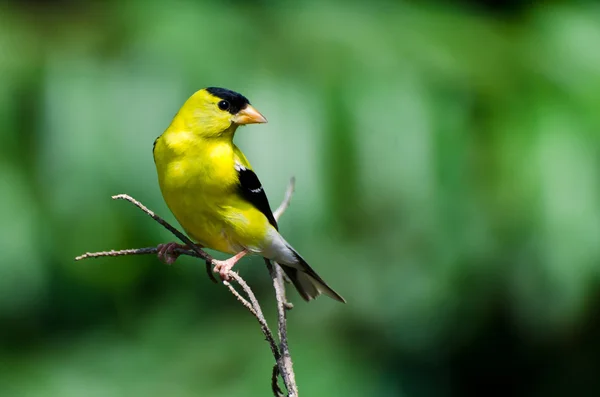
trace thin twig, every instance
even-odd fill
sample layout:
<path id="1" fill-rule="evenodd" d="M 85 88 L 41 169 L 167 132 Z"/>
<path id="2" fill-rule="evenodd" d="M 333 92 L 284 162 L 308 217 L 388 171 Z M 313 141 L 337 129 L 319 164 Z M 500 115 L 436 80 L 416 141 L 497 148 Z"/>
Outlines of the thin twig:
<path id="1" fill-rule="evenodd" d="M 279 207 L 275 210 L 273 214 L 275 219 L 278 221 L 281 216 L 289 206 L 291 202 L 291 199 L 295 189 L 295 177 L 292 177 L 289 182 L 283 199 Z"/>
<path id="2" fill-rule="evenodd" d="M 288 308 L 282 270 L 279 264 L 265 260 L 268 269 L 271 276 L 276 295 L 278 318 L 278 327 L 279 349 L 281 355 L 278 364 L 280 372 L 287 390 L 290 397 L 298 395 L 297 385 L 295 379 L 295 374 L 293 370 L 293 364 L 287 339 L 287 313 Z"/>
<path id="3" fill-rule="evenodd" d="M 287 316 L 286 311 L 293 307 L 287 301 L 283 276 L 283 272 L 279 264 L 270 261 L 265 258 L 265 262 L 269 271 L 274 286 L 277 304 L 278 320 L 278 331 L 280 358 L 277 363 L 281 375 L 284 381 L 289 397 L 296 397 L 298 394 L 297 386 L 293 369 L 293 364 L 290 353 L 287 338 Z M 290 181 L 283 200 L 274 213 L 274 217 L 278 221 L 281 216 L 290 205 L 295 186 L 295 178 L 292 177 Z"/>
<path id="4" fill-rule="evenodd" d="M 212 272 L 212 268 L 213 258 L 208 254 L 202 250 L 186 236 L 163 219 L 150 210 L 140 202 L 126 194 L 120 194 L 118 195 L 112 196 L 112 199 L 117 200 L 119 199 L 128 201 L 136 206 L 168 230 L 188 246 L 192 250 L 197 253 L 199 257 L 205 260 L 207 273 L 209 277 L 213 282 L 218 283 Z"/>
<path id="5" fill-rule="evenodd" d="M 273 336 L 273 335 L 268 325 L 261 308 L 253 292 L 246 282 L 235 272 L 229 270 L 228 276 L 235 280 L 242 288 L 249 298 L 249 302 L 239 295 L 227 280 L 223 282 L 230 290 L 244 305 L 254 316 L 258 321 L 274 356 L 277 363 L 280 359 L 281 355 Z"/>
<path id="6" fill-rule="evenodd" d="M 257 317 L 258 315 L 251 303 L 242 296 L 229 281 L 224 280 L 222 283 L 224 284 L 237 299 L 239 301 L 248 309 L 253 316 Z M 261 323 L 262 328 L 262 324 L 260 320 L 261 319 L 258 319 L 259 323 Z"/>
<path id="7" fill-rule="evenodd" d="M 136 255 L 157 254 L 158 252 L 157 247 L 148 247 L 144 248 L 130 249 L 118 250 L 114 250 L 98 252 L 88 253 L 83 254 L 75 258 L 76 262 L 77 261 L 90 258 L 109 257 Z M 181 248 L 176 248 L 172 251 L 179 255 L 186 255 L 202 259 L 205 259 L 199 255 L 194 251 L 188 250 Z"/>
<path id="8" fill-rule="evenodd" d="M 279 370 L 278 364 L 275 364 L 273 367 L 271 381 L 271 387 L 275 397 L 284 397 L 284 396 L 283 392 L 279 386 L 278 382 Z"/>
<path id="9" fill-rule="evenodd" d="M 235 288 L 227 281 L 223 281 L 223 283 L 237 299 L 239 301 L 244 305 L 257 320 L 266 339 L 270 346 L 273 355 L 277 362 L 280 358 L 280 353 L 278 349 L 272 333 L 269 328 L 265 318 L 261 311 L 257 311 L 255 307 L 247 300 L 239 294 Z M 230 271 L 229 276 L 233 278 L 235 273 Z M 235 281 L 242 280 L 242 279 L 238 276 Z M 250 288 L 244 283 L 248 289 Z M 246 288 L 242 287 L 245 291 L 246 291 Z M 260 307 L 257 308 L 260 310 Z"/>
<path id="10" fill-rule="evenodd" d="M 274 285 L 276 293 L 278 313 L 278 334 L 280 342 L 280 351 L 284 365 L 286 369 L 285 373 L 288 378 L 288 382 L 290 386 L 289 395 L 297 397 L 298 393 L 294 370 L 287 337 L 287 312 L 288 308 L 285 288 L 283 280 L 282 268 L 275 262 L 274 267 L 276 277 Z"/>

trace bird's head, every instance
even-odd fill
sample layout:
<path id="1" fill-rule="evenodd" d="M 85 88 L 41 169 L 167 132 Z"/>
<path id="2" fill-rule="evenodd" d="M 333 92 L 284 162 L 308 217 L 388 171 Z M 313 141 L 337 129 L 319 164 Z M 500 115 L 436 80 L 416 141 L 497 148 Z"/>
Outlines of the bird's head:
<path id="1" fill-rule="evenodd" d="M 238 126 L 243 125 L 257 123 L 267 123 L 266 118 L 259 113 L 255 108 L 251 106 L 247 98 L 236 92 L 227 89 L 214 87 L 209 87 L 200 90 L 193 94 L 184 105 L 182 109 L 185 118 L 194 123 L 194 130 L 207 137 L 224 135 L 229 132 L 233 133 Z"/>

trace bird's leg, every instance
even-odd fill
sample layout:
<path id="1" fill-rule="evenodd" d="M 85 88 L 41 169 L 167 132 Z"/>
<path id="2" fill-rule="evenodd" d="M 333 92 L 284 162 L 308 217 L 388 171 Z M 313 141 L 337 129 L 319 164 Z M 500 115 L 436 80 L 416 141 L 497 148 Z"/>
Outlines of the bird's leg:
<path id="1" fill-rule="evenodd" d="M 219 260 L 213 260 L 214 267 L 214 271 L 219 273 L 222 280 L 229 280 L 228 273 L 237 262 L 248 253 L 247 249 L 242 251 L 226 260 L 221 261 Z"/>
<path id="2" fill-rule="evenodd" d="M 160 244 L 157 247 L 157 255 L 159 260 L 168 265 L 172 264 L 176 261 L 180 254 L 175 252 L 176 249 L 189 249 L 188 245 L 178 244 L 180 243 L 170 242 L 172 243 Z"/>

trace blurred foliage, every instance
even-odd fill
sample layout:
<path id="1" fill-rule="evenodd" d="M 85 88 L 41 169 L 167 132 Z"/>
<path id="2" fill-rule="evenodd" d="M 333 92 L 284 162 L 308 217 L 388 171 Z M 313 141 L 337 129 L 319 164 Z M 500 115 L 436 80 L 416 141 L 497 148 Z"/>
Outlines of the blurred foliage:
<path id="1" fill-rule="evenodd" d="M 281 222 L 284 235 L 349 302 L 343 306 L 324 298 L 306 305 L 291 291 L 296 307 L 289 316 L 290 342 L 300 389 L 304 396 L 463 396 L 467 395 L 592 396 L 600 395 L 600 287 L 600 50 L 600 7 L 594 2 L 407 2 L 380 0 L 368 3 L 335 1 L 279 2 L 151 2 L 137 0 L 126 2 L 3 2 L 0 7 L 0 396 L 234 396 L 269 395 L 271 356 L 254 321 L 225 289 L 209 283 L 199 262 L 184 257 L 173 267 L 161 266 L 154 257 L 131 257 L 74 263 L 73 258 L 84 251 L 149 246 L 171 240 L 171 236 L 133 207 L 109 200 L 112 194 L 127 192 L 174 222 L 159 194 L 151 152 L 152 144 L 190 93 L 209 84 L 242 91 L 271 122 L 239 131 L 236 140 L 253 163 L 274 204 L 279 202 L 291 174 L 299 181 L 292 206 Z M 263 263 L 256 258 L 242 262 L 238 268 L 273 314 L 272 293 Z"/>

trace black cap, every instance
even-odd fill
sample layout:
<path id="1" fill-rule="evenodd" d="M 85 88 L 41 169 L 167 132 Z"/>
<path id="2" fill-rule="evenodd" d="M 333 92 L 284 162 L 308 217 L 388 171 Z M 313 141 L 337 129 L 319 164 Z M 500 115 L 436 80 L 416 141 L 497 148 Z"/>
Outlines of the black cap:
<path id="1" fill-rule="evenodd" d="M 237 114 L 241 110 L 245 108 L 249 103 L 248 99 L 242 95 L 234 91 L 229 90 L 224 88 L 214 87 L 207 87 L 206 91 L 215 96 L 230 103 L 228 110 L 231 114 Z"/>

